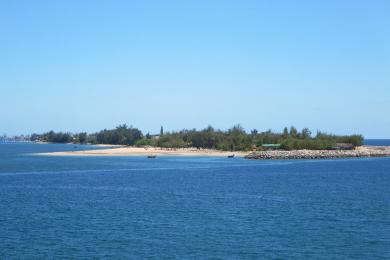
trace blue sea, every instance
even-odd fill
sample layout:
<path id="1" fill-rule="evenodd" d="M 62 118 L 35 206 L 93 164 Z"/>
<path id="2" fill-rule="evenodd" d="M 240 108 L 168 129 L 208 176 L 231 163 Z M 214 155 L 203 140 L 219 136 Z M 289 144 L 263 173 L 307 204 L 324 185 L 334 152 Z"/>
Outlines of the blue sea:
<path id="1" fill-rule="evenodd" d="M 390 139 L 368 139 L 364 141 L 365 146 L 366 145 L 377 146 L 390 146 Z"/>
<path id="2" fill-rule="evenodd" d="M 348 259 L 390 259 L 390 158 L 341 159 L 337 160 L 276 160 L 262 161 L 223 158 L 159 157 L 152 159 L 141 157 L 52 157 L 33 155 L 38 152 L 91 149 L 87 146 L 44 144 L 0 144 L 0 259 L 106 258 L 111 259 Z"/>

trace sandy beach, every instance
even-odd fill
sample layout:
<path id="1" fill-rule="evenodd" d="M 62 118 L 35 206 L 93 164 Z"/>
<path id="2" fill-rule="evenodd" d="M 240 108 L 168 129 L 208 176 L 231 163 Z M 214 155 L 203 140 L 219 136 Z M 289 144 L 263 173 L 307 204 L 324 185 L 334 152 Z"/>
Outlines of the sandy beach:
<path id="1" fill-rule="evenodd" d="M 248 159 L 315 159 L 338 158 L 369 157 L 385 157 L 390 156 L 390 147 L 385 147 L 363 146 L 353 150 L 312 150 L 274 151 L 265 151 L 251 152 L 237 151 L 233 152 L 208 149 L 184 148 L 176 149 L 152 147 L 136 147 L 118 146 L 105 149 L 91 150 L 42 153 L 37 155 L 58 156 L 152 156 L 200 156 L 227 157 L 233 155 L 236 157 L 244 157 Z"/>
<path id="2" fill-rule="evenodd" d="M 164 148 L 150 147 L 146 148 L 140 147 L 127 147 L 121 146 L 119 147 L 104 149 L 95 150 L 73 151 L 57 152 L 45 153 L 41 153 L 38 155 L 61 156 L 148 156 L 152 155 L 161 156 L 203 156 L 226 157 L 232 155 L 239 157 L 245 157 L 249 152 L 230 152 L 208 149 L 185 148 L 177 149 Z"/>

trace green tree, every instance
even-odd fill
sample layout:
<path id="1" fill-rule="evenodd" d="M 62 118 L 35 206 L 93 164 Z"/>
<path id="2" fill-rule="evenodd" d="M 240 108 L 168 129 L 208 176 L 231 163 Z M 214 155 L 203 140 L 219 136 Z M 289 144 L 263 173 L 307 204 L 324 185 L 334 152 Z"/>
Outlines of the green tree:
<path id="1" fill-rule="evenodd" d="M 310 138 L 312 133 L 311 132 L 308 128 L 303 128 L 305 129 L 302 129 L 301 135 L 303 139 L 308 139 Z"/>
<path id="2" fill-rule="evenodd" d="M 78 139 L 79 143 L 83 144 L 86 143 L 87 143 L 87 133 L 85 132 L 80 133 L 78 135 Z"/>
<path id="3" fill-rule="evenodd" d="M 288 128 L 286 127 L 284 127 L 283 132 L 283 137 L 286 138 L 289 136 Z"/>
<path id="4" fill-rule="evenodd" d="M 291 137 L 296 138 L 298 134 L 298 133 L 297 129 L 293 126 L 291 126 L 290 129 L 290 133 L 289 133 Z"/>

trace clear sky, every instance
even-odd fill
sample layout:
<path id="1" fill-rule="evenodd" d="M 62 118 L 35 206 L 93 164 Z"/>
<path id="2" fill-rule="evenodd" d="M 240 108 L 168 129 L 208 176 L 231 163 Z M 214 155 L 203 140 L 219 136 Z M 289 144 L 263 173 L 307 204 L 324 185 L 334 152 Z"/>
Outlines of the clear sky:
<path id="1" fill-rule="evenodd" d="M 284 126 L 308 127 L 314 131 L 318 129 L 337 134 L 362 133 L 368 138 L 390 138 L 390 0 L 281 1 L 204 1 L 200 0 L 190 1 L 79 1 L 35 1 L 1 0 L 0 6 L 0 134 L 24 134 L 47 131 L 94 131 L 124 123 L 138 127 L 143 131 L 158 132 L 162 124 L 166 130 L 177 130 L 183 128 L 203 128 L 210 124 L 217 128 L 226 129 L 239 122 L 248 130 L 255 128 L 262 130 L 272 129 L 281 131 Z"/>

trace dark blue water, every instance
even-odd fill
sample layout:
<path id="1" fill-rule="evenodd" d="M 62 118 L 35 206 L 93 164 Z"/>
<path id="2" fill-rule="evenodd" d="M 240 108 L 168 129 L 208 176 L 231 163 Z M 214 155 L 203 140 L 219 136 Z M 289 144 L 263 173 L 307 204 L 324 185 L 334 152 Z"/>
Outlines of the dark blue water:
<path id="1" fill-rule="evenodd" d="M 366 139 L 365 141 L 364 139 L 364 143 L 365 145 L 380 146 L 390 146 L 390 139 Z"/>
<path id="2" fill-rule="evenodd" d="M 100 258 L 202 259 L 206 258 L 223 259 L 390 259 L 390 158 L 298 161 L 255 161 L 236 158 L 191 158 L 159 157 L 155 159 L 136 157 L 55 157 L 33 156 L 27 153 L 37 152 L 76 149 L 68 145 L 0 145 L 0 259 Z"/>

